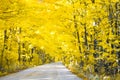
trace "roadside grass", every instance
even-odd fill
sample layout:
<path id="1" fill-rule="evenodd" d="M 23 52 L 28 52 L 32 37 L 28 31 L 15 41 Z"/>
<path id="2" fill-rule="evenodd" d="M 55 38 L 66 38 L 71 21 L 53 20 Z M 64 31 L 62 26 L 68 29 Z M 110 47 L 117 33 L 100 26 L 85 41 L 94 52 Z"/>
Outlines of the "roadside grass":
<path id="1" fill-rule="evenodd" d="M 117 73 L 116 80 L 120 80 L 120 72 L 118 75 Z"/>
<path id="2" fill-rule="evenodd" d="M 81 72 L 80 69 L 79 70 L 78 66 L 73 66 L 69 67 L 67 66 L 68 69 L 74 74 L 78 76 L 78 77 L 83 79 L 84 80 L 96 80 L 94 77 L 96 76 L 92 77 L 94 78 L 90 79 L 89 78 L 85 76 L 84 72 L 81 68 Z M 120 73 L 119 73 L 115 75 L 114 78 L 110 76 L 101 75 L 99 75 L 103 77 L 98 79 L 99 80 L 120 80 Z M 95 72 L 94 74 L 95 76 Z M 103 79 L 104 78 L 106 79 Z"/>
<path id="3" fill-rule="evenodd" d="M 0 77 L 4 76 L 8 74 L 7 72 L 0 72 Z"/>

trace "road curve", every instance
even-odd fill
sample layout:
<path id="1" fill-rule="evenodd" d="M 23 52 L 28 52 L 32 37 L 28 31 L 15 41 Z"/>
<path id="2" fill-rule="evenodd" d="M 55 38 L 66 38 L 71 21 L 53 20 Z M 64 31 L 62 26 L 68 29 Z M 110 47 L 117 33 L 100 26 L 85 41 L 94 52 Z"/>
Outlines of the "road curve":
<path id="1" fill-rule="evenodd" d="M 79 78 L 75 75 L 70 72 L 61 62 L 56 62 L 58 63 L 53 63 L 40 66 L 35 67 L 28 69 L 15 73 L 2 77 L 0 77 L 0 80 L 83 80 Z"/>

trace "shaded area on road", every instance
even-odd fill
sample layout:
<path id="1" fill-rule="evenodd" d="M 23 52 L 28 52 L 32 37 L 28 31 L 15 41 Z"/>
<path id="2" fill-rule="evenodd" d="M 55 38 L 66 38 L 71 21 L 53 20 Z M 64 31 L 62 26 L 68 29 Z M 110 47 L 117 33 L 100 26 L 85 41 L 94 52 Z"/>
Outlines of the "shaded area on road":
<path id="1" fill-rule="evenodd" d="M 77 76 L 73 74 L 60 62 L 56 63 L 53 63 L 40 66 L 39 66 L 32 68 L 21 71 L 17 73 L 11 74 L 0 78 L 0 80 L 83 80 L 77 77 Z"/>

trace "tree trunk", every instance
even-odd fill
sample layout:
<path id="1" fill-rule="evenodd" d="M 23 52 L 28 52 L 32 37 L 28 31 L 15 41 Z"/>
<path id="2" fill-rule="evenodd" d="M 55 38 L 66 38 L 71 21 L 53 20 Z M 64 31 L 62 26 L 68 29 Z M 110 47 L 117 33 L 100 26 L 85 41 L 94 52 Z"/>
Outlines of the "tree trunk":
<path id="1" fill-rule="evenodd" d="M 19 62 L 21 61 L 21 42 L 20 42 L 20 39 L 18 39 L 18 60 Z M 19 28 L 19 34 L 21 34 L 21 28 Z M 18 38 L 19 38 L 19 37 Z"/>
<path id="2" fill-rule="evenodd" d="M 76 16 L 74 14 L 74 26 L 76 30 L 77 40 L 79 51 L 81 54 L 81 50 L 80 41 L 80 37 L 78 27 L 76 20 Z"/>
<path id="3" fill-rule="evenodd" d="M 1 63 L 0 70 L 3 69 L 3 58 L 5 49 L 7 49 L 6 40 L 7 42 L 7 30 L 4 30 L 4 42 L 3 49 L 1 55 Z"/>
<path id="4" fill-rule="evenodd" d="M 85 33 L 85 45 L 88 46 L 87 34 L 86 25 L 85 23 L 84 27 Z"/>

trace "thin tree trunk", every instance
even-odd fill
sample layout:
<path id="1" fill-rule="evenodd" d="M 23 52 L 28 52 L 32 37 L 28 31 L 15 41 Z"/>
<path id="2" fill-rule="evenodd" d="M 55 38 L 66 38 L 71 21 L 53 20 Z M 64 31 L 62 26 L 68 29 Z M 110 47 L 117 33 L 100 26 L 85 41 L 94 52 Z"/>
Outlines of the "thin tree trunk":
<path id="1" fill-rule="evenodd" d="M 88 46 L 87 34 L 86 25 L 85 23 L 84 27 L 85 33 L 85 45 Z"/>
<path id="2" fill-rule="evenodd" d="M 1 55 L 1 64 L 0 71 L 3 67 L 3 60 L 4 52 L 7 47 L 6 45 L 7 35 L 7 30 L 4 30 L 4 42 L 3 49 Z"/>
<path id="3" fill-rule="evenodd" d="M 20 39 L 18 39 L 18 60 L 19 62 L 21 61 L 21 42 L 20 42 Z M 21 34 L 21 28 L 19 28 L 19 34 Z M 19 38 L 19 37 L 18 38 Z"/>
<path id="4" fill-rule="evenodd" d="M 80 41 L 80 37 L 78 27 L 76 20 L 76 16 L 74 14 L 74 26 L 76 30 L 77 40 L 79 51 L 81 54 L 81 50 Z"/>
<path id="5" fill-rule="evenodd" d="M 20 58 L 21 54 L 21 49 L 20 42 L 18 42 L 18 60 L 20 63 L 21 60 L 21 56 Z"/>

